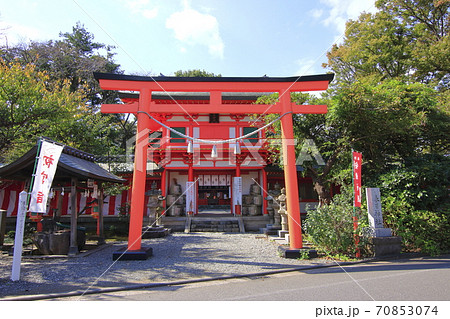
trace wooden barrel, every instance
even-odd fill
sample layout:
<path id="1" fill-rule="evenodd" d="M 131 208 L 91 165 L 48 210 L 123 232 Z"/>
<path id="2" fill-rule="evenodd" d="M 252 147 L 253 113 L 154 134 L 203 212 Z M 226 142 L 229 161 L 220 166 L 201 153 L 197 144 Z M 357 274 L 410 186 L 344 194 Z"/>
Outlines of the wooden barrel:
<path id="1" fill-rule="evenodd" d="M 258 206 L 262 206 L 263 202 L 263 199 L 262 195 L 257 195 L 253 197 L 253 203 Z"/>

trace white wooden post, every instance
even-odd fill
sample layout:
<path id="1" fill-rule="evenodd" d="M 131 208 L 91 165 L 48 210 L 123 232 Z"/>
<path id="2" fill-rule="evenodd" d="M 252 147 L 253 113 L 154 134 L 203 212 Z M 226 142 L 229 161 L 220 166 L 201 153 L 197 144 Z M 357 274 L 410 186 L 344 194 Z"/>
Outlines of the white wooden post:
<path id="1" fill-rule="evenodd" d="M 14 246 L 13 260 L 12 269 L 11 280 L 16 281 L 20 280 L 20 276 L 22 253 L 22 249 L 24 233 L 25 220 L 27 207 L 26 208 L 27 198 L 27 192 L 23 191 L 19 194 L 19 201 L 17 217 L 16 224 L 16 228 Z"/>

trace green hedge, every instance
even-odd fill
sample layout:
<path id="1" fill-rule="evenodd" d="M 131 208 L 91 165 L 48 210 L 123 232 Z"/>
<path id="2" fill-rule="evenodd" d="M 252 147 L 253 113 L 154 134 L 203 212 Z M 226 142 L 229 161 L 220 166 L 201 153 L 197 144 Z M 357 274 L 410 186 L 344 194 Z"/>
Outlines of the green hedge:
<path id="1" fill-rule="evenodd" d="M 314 210 L 308 210 L 307 216 L 305 222 L 305 232 L 309 240 L 320 250 L 329 255 L 337 255 L 354 256 L 357 248 L 355 243 L 354 234 L 358 234 L 361 238 L 358 247 L 364 256 L 366 252 L 367 244 L 366 238 L 362 236 L 363 230 L 368 224 L 367 213 L 357 212 L 359 223 L 358 229 L 354 232 L 353 225 L 353 217 L 352 194 L 346 191 L 342 194 L 334 195 L 332 202 L 328 205 L 325 205 Z"/>

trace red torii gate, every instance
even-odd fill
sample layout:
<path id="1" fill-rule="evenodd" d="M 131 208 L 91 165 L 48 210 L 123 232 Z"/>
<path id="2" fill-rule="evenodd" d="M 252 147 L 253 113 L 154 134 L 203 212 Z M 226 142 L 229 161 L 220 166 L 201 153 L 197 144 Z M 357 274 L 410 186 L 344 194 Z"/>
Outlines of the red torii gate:
<path id="1" fill-rule="evenodd" d="M 329 84 L 334 78 L 334 74 L 326 74 L 296 77 L 149 77 L 99 73 L 94 73 L 95 78 L 99 81 L 101 88 L 105 90 L 116 90 L 139 91 L 139 101 L 129 104 L 102 104 L 101 113 L 134 113 L 137 117 L 137 123 L 135 159 L 133 178 L 128 247 L 128 252 L 141 252 L 141 242 L 145 193 L 148 134 L 144 133 L 149 130 L 157 130 L 160 126 L 141 111 L 154 115 L 160 113 L 181 113 L 196 114 L 200 113 L 251 114 L 280 114 L 290 113 L 281 118 L 283 158 L 289 227 L 290 249 L 302 249 L 302 238 L 298 189 L 292 114 L 318 114 L 327 112 L 327 105 L 297 105 L 291 102 L 290 96 L 291 92 L 319 91 L 327 89 Z M 153 91 L 178 92 L 210 92 L 210 104 L 156 104 L 152 99 Z M 222 92 L 279 92 L 279 101 L 272 105 L 254 104 L 250 105 L 222 103 Z"/>

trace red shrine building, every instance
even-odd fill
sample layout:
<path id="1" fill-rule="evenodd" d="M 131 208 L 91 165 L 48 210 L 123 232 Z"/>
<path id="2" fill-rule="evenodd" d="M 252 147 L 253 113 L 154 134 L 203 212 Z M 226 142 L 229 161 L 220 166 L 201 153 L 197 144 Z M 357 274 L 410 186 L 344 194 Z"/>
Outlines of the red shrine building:
<path id="1" fill-rule="evenodd" d="M 229 140 L 241 136 L 251 135 L 241 140 L 216 145 L 216 153 L 212 154 L 213 146 L 194 141 L 189 145 L 189 140 L 162 126 L 158 130 L 149 132 L 147 173 L 145 190 L 147 194 L 154 188 L 161 190 L 162 196 L 168 197 L 166 217 L 184 216 L 191 211 L 194 215 L 216 208 L 234 215 L 253 216 L 268 215 L 270 208 L 266 199 L 269 195 L 269 190 L 284 188 L 284 171 L 274 162 L 274 151 L 268 146 L 281 142 L 271 138 L 272 127 L 256 132 L 264 123 L 259 117 L 246 114 L 228 114 L 208 113 L 186 114 L 180 109 L 181 113 L 162 114 L 157 116 L 157 120 L 180 133 L 202 140 Z M 204 93 L 164 93 L 158 92 L 152 94 L 152 100 L 159 105 L 174 105 L 178 103 L 195 105 L 209 103 L 209 96 Z M 301 177 L 302 166 L 297 166 L 299 191 L 298 197 L 301 213 L 305 214 L 307 205 L 316 205 L 318 200 L 310 177 Z M 229 93 L 223 95 L 225 103 L 238 104 L 251 107 L 262 94 L 256 93 Z M 195 181 L 193 188 L 195 196 L 192 207 L 188 205 L 174 204 L 171 196 L 186 194 L 189 181 Z M 242 177 L 242 199 L 240 203 L 233 196 L 233 189 L 240 186 L 233 184 L 233 177 Z M 138 102 L 139 94 L 120 93 L 121 100 L 127 104 Z M 180 202 L 185 204 L 185 198 Z"/>
<path id="2" fill-rule="evenodd" d="M 231 216 L 241 216 L 245 219 L 258 218 L 265 224 L 273 220 L 274 202 L 269 197 L 278 194 L 282 187 L 286 190 L 286 208 L 289 214 L 290 248 L 302 248 L 300 215 L 306 213 L 306 205 L 315 205 L 318 201 L 310 178 L 302 176 L 299 172 L 302 168 L 296 164 L 295 146 L 298 141 L 294 139 L 292 118 L 294 114 L 318 114 L 327 112 L 327 105 L 297 105 L 290 100 L 290 92 L 325 91 L 335 75 L 328 74 L 294 77 L 218 77 L 208 78 L 150 77 L 97 73 L 95 77 L 99 82 L 102 89 L 119 91 L 122 104 L 104 104 L 101 108 L 102 113 L 133 113 L 137 118 L 137 129 L 133 162 L 133 174 L 120 176 L 129 180 L 131 188 L 116 196 L 108 196 L 103 207 L 103 215 L 117 215 L 119 207 L 127 202 L 131 203 L 128 251 L 140 251 L 143 218 L 151 213 L 150 195 L 156 192 L 164 198 L 162 209 L 165 213 L 166 223 L 170 219 L 201 216 L 203 211 L 218 208 Z M 7 210 L 9 216 L 16 215 L 18 190 L 9 188 L 0 190 L 0 208 Z M 275 113 L 275 119 L 281 123 L 281 140 L 271 139 L 272 126 L 266 126 L 261 116 Z M 272 163 L 270 143 L 279 143 L 283 159 L 282 168 Z M 273 105 L 255 104 L 258 97 L 278 92 L 280 98 Z M 63 208 L 62 215 L 71 213 Z"/>
<path id="3" fill-rule="evenodd" d="M 148 159 L 146 191 L 156 186 L 165 197 L 169 196 L 168 205 L 173 204 L 171 195 L 187 194 L 190 180 L 196 182 L 193 186 L 194 198 L 192 207 L 175 205 L 167 211 L 166 216 L 179 216 L 188 213 L 197 214 L 206 209 L 220 208 L 233 214 L 254 215 L 267 214 L 267 201 L 258 198 L 258 206 L 250 205 L 253 201 L 245 198 L 252 192 L 259 193 L 261 198 L 267 191 L 270 184 L 284 184 L 282 170 L 272 169 L 269 173 L 266 167 L 271 164 L 271 155 L 268 150 L 267 130 L 257 131 L 263 124 L 261 120 L 244 114 L 199 113 L 191 114 L 184 113 L 181 108 L 179 113 L 160 114 L 155 118 L 165 125 L 184 135 L 191 136 L 199 140 L 224 141 L 251 134 L 247 138 L 216 145 L 213 153 L 211 145 L 189 140 L 163 126 L 158 130 L 149 132 Z M 152 94 L 152 99 L 164 109 L 164 105 L 175 105 L 179 103 L 197 105 L 209 104 L 209 96 L 204 93 L 180 93 L 176 92 L 171 94 L 159 93 Z M 248 105 L 253 104 L 261 94 L 224 93 L 224 103 Z M 238 186 L 233 184 L 233 177 L 242 177 L 242 193 L 244 197 L 240 202 L 233 197 L 233 189 Z M 138 101 L 139 94 L 121 94 L 122 102 L 131 103 Z"/>
<path id="4" fill-rule="evenodd" d="M 95 76 L 103 90 L 113 90 L 132 93 L 121 97 L 124 104 L 102 104 L 102 113 L 134 113 L 137 117 L 137 128 L 135 148 L 128 252 L 138 252 L 141 248 L 142 218 L 146 203 L 145 196 L 148 186 L 148 163 L 158 166 L 161 176 L 149 184 L 161 190 L 161 195 L 166 198 L 166 214 L 174 216 L 200 214 L 202 206 L 228 206 L 231 215 L 268 215 L 268 198 L 270 187 L 284 182 L 291 248 L 302 248 L 301 222 L 300 215 L 301 211 L 299 185 L 303 184 L 297 173 L 293 127 L 293 114 L 327 113 L 327 105 L 295 105 L 290 98 L 291 92 L 325 91 L 335 75 L 329 74 L 284 78 L 262 77 L 258 78 L 228 77 L 147 77 L 96 73 Z M 260 118 L 266 114 L 277 114 L 281 125 L 281 146 L 283 157 L 283 177 L 269 174 L 267 168 L 270 163 L 270 152 L 268 148 L 268 132 Z M 275 92 L 279 94 L 278 102 L 271 105 L 254 104 L 259 96 Z"/>

